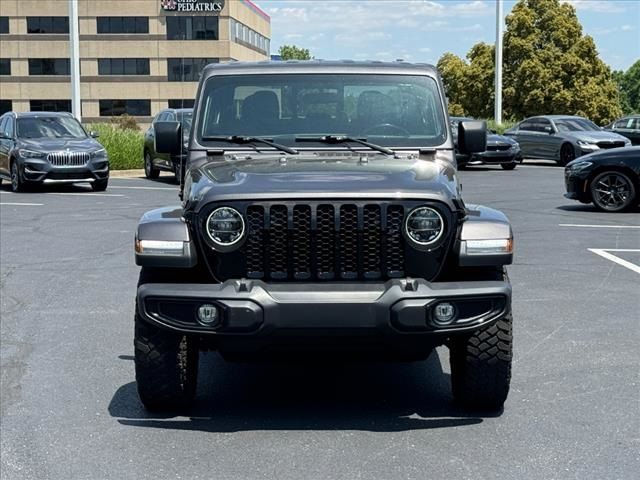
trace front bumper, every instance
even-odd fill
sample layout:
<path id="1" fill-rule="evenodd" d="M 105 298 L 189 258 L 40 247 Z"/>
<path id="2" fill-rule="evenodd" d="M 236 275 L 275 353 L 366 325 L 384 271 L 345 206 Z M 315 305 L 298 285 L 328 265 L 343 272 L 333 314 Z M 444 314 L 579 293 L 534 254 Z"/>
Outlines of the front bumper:
<path id="1" fill-rule="evenodd" d="M 261 281 L 231 280 L 221 284 L 144 284 L 139 287 L 137 293 L 138 314 L 145 320 L 161 327 L 185 333 L 191 333 L 220 340 L 245 338 L 260 339 L 267 345 L 272 335 L 286 331 L 305 337 L 331 332 L 333 336 L 363 335 L 394 337 L 436 337 L 445 338 L 453 334 L 474 331 L 479 327 L 491 324 L 508 314 L 511 308 L 511 287 L 507 281 L 429 283 L 423 280 L 398 279 L 375 283 L 295 283 L 268 284 Z M 203 304 L 213 304 L 220 311 L 220 322 L 213 327 L 201 325 L 197 320 L 197 309 Z M 434 305 L 445 301 L 454 304 L 458 319 L 446 325 L 438 324 L 434 317 Z"/>
<path id="2" fill-rule="evenodd" d="M 522 160 L 522 155 L 520 150 L 493 150 L 475 154 L 474 154 L 470 162 L 470 163 L 493 164 L 506 164 L 518 162 Z"/>
<path id="3" fill-rule="evenodd" d="M 24 181 L 31 183 L 63 183 L 86 182 L 91 183 L 100 180 L 106 180 L 109 176 L 109 165 L 108 160 L 104 159 L 93 160 L 82 166 L 55 166 L 48 162 L 43 160 L 31 159 L 22 159 L 22 176 Z"/>
<path id="4" fill-rule="evenodd" d="M 565 170 L 565 183 L 566 193 L 564 194 L 565 198 L 579 201 L 585 203 L 591 203 L 591 198 L 588 188 L 588 173 L 584 172 L 575 173 L 570 170 Z"/>

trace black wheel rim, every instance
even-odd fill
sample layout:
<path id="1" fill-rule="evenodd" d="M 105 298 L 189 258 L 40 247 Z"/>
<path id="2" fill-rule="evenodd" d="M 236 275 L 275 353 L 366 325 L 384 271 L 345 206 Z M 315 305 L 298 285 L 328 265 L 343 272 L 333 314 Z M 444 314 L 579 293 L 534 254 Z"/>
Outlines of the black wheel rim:
<path id="1" fill-rule="evenodd" d="M 151 171 L 151 160 L 149 154 L 147 154 L 149 153 L 145 154 L 144 165 L 145 173 L 148 177 L 150 175 Z"/>
<path id="2" fill-rule="evenodd" d="M 11 178 L 12 186 L 13 190 L 18 190 L 19 186 L 19 179 L 17 166 L 15 163 L 12 165 L 11 172 Z"/>
<path id="3" fill-rule="evenodd" d="M 614 210 L 624 208 L 628 203 L 632 193 L 632 187 L 628 179 L 621 175 L 614 173 L 610 173 L 601 176 L 596 179 L 593 190 L 594 199 L 598 205 L 605 209 Z"/>
<path id="4" fill-rule="evenodd" d="M 568 163 L 573 160 L 574 160 L 575 156 L 575 155 L 572 148 L 568 146 L 566 146 L 562 148 L 561 156 L 564 164 Z"/>

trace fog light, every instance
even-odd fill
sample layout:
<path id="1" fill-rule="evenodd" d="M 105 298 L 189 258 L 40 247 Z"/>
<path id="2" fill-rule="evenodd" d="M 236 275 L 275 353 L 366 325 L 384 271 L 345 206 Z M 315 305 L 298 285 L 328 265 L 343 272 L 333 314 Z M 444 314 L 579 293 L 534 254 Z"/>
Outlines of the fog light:
<path id="1" fill-rule="evenodd" d="M 215 305 L 209 304 L 202 304 L 198 309 L 197 316 L 198 314 L 198 321 L 202 324 L 206 326 L 211 326 L 216 325 L 219 321 L 219 313 L 218 309 Z"/>
<path id="2" fill-rule="evenodd" d="M 443 302 L 436 305 L 433 310 L 433 315 L 435 323 L 446 325 L 451 323 L 455 318 L 456 314 L 456 310 L 453 304 L 447 302 Z"/>

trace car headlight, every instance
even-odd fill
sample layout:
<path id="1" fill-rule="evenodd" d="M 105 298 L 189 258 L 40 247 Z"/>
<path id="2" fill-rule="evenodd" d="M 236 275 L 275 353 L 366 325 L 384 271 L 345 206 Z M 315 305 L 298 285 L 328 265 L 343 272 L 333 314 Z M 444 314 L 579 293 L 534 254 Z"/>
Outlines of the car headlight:
<path id="1" fill-rule="evenodd" d="M 240 212 L 230 207 L 221 207 L 214 210 L 209 216 L 206 222 L 206 230 L 209 237 L 215 246 L 225 249 L 236 246 L 243 238 L 245 231 L 245 222 Z"/>
<path id="2" fill-rule="evenodd" d="M 577 143 L 579 146 L 588 149 L 599 149 L 598 145 L 597 145 L 594 143 L 586 141 L 580 140 L 578 140 Z"/>
<path id="3" fill-rule="evenodd" d="M 23 158 L 44 158 L 46 154 L 44 152 L 40 152 L 24 149 L 19 149 L 18 154 Z"/>
<path id="4" fill-rule="evenodd" d="M 92 159 L 99 158 L 103 158 L 107 156 L 107 154 L 106 149 L 102 148 L 103 149 L 99 149 L 93 152 L 91 152 L 91 157 Z"/>
<path id="5" fill-rule="evenodd" d="M 432 245 L 440 239 L 444 232 L 445 227 L 443 218 L 438 211 L 430 207 L 417 207 L 407 217 L 405 223 L 405 233 L 408 240 L 416 246 L 420 247 L 424 247 Z"/>
<path id="6" fill-rule="evenodd" d="M 593 165 L 593 163 L 588 161 L 581 161 L 583 162 L 578 162 L 572 165 L 571 164 L 570 170 L 574 172 L 577 172 L 585 169 Z"/>

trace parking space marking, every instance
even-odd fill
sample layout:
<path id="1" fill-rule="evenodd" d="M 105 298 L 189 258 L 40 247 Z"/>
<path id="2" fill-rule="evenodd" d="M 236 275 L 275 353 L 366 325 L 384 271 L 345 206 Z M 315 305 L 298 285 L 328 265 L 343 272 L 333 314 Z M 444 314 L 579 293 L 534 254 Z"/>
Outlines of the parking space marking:
<path id="1" fill-rule="evenodd" d="M 117 197 L 125 197 L 121 194 L 109 194 L 101 193 L 79 192 L 47 192 L 44 194 L 49 195 L 72 196 L 94 196 Z"/>
<path id="2" fill-rule="evenodd" d="M 596 225 L 576 224 L 559 224 L 559 226 L 564 227 L 590 228 L 612 228 L 633 229 L 640 229 L 640 226 L 630 225 Z"/>
<path id="3" fill-rule="evenodd" d="M 38 203 L 28 203 L 8 202 L 0 202 L 0 205 L 13 206 L 44 206 L 44 204 Z"/>
<path id="4" fill-rule="evenodd" d="M 141 187 L 133 186 L 117 186 L 111 185 L 110 184 L 109 189 L 117 189 L 148 190 L 164 190 L 177 191 L 177 187 L 149 187 L 139 186 Z"/>
<path id="5" fill-rule="evenodd" d="M 640 253 L 640 249 L 587 249 L 590 251 L 600 256 L 617 264 L 625 267 L 639 274 L 640 274 L 640 266 L 619 257 L 608 252 L 629 252 Z"/>

